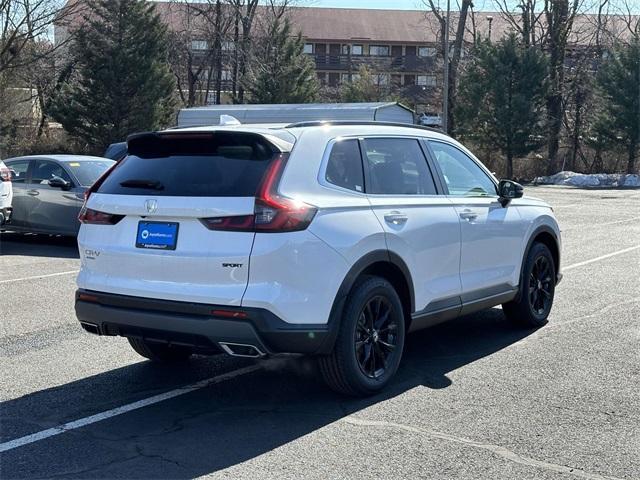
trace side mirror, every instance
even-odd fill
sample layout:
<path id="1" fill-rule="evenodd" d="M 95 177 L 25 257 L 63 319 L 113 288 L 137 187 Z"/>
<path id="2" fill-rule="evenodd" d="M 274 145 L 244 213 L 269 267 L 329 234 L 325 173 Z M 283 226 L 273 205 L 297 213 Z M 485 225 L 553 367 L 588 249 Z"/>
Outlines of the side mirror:
<path id="1" fill-rule="evenodd" d="M 523 194 L 523 186 L 514 181 L 508 180 L 501 180 L 498 187 L 499 195 L 499 201 L 504 208 L 512 199 L 522 198 Z"/>
<path id="2" fill-rule="evenodd" d="M 49 186 L 56 188 L 60 188 L 63 190 L 68 190 L 72 187 L 71 186 L 70 182 L 66 181 L 60 177 L 56 176 L 53 176 L 48 182 Z"/>

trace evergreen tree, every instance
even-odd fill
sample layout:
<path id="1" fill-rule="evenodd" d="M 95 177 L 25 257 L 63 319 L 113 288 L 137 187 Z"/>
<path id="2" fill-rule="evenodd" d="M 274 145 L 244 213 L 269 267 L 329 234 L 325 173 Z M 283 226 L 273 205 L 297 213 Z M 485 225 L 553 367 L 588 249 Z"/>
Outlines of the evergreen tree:
<path id="1" fill-rule="evenodd" d="M 460 124 L 459 132 L 464 135 L 482 136 L 483 141 L 495 145 L 507 158 L 507 177 L 513 177 L 513 159 L 523 156 L 540 147 L 544 131 L 544 124 L 543 120 L 546 88 L 546 63 L 543 54 L 535 47 L 523 47 L 514 35 L 509 35 L 496 44 L 486 41 L 478 45 L 474 60 L 461 79 L 457 111 Z"/>
<path id="2" fill-rule="evenodd" d="M 131 133 L 156 129 L 165 125 L 173 111 L 174 81 L 167 64 L 167 31 L 156 12 L 153 4 L 142 0 L 90 0 L 86 23 L 79 32 L 71 51 L 77 61 L 76 71 L 70 80 L 63 88 L 52 109 L 52 116 L 63 125 L 67 132 L 87 143 L 90 149 L 100 151 L 111 143 L 125 139 Z"/>
<path id="3" fill-rule="evenodd" d="M 627 151 L 627 173 L 635 173 L 635 163 L 640 145 L 640 39 L 636 37 L 628 45 L 619 45 L 601 67 L 597 77 L 599 90 L 603 105 L 602 111 L 597 122 L 597 131 L 603 133 L 613 141 L 618 142 L 622 139 Z"/>
<path id="4" fill-rule="evenodd" d="M 286 19 L 276 19 L 270 27 L 261 47 L 257 48 L 256 56 L 251 63 L 250 72 L 243 84 L 250 95 L 250 102 L 260 104 L 307 103 L 315 101 L 318 96 L 318 82 L 313 61 L 304 52 L 304 42 L 300 33 L 292 37 L 290 21 Z"/>
<path id="5" fill-rule="evenodd" d="M 371 70 L 365 65 L 361 65 L 357 73 L 352 75 L 351 81 L 343 87 L 341 94 L 342 101 L 348 103 L 385 101 L 389 98 L 389 93 L 384 85 L 379 85 Z"/>

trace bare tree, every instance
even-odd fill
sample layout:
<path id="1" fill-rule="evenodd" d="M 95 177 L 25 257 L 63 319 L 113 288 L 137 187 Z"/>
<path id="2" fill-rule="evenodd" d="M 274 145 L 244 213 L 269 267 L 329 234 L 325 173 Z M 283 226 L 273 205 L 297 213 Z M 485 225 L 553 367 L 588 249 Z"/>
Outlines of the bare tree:
<path id="1" fill-rule="evenodd" d="M 64 42 L 60 42 L 54 45 L 50 40 L 54 22 L 63 23 L 66 18 L 77 14 L 83 5 L 71 1 L 69 5 L 63 6 L 61 0 L 0 0 L 0 73 L 10 69 L 19 68 L 50 55 L 53 51 L 62 47 Z M 31 49 L 29 56 L 24 54 L 35 42 L 39 43 L 39 49 Z M 49 48 L 41 48 L 46 44 Z"/>
<path id="2" fill-rule="evenodd" d="M 467 30 L 466 24 L 469 10 L 472 6 L 472 0 L 462 0 L 457 13 L 457 24 L 451 45 L 446 45 L 446 11 L 443 11 L 439 0 L 423 0 L 423 3 L 430 12 L 437 20 L 439 27 L 439 35 L 441 52 L 444 56 L 445 49 L 453 49 L 449 58 L 449 85 L 448 92 L 442 92 L 448 104 L 448 116 L 447 120 L 448 130 L 455 133 L 455 119 L 454 114 L 457 90 L 457 76 L 460 62 L 464 46 L 465 34 Z"/>
<path id="3" fill-rule="evenodd" d="M 166 5 L 172 20 L 170 34 L 170 47 L 169 62 L 170 68 L 175 77 L 179 95 L 183 105 L 189 107 L 195 106 L 206 102 L 206 91 L 203 99 L 203 86 L 209 84 L 210 65 L 214 50 L 211 46 L 215 40 L 215 34 L 207 25 L 206 11 L 199 4 L 193 4 L 187 0 L 174 0 Z"/>

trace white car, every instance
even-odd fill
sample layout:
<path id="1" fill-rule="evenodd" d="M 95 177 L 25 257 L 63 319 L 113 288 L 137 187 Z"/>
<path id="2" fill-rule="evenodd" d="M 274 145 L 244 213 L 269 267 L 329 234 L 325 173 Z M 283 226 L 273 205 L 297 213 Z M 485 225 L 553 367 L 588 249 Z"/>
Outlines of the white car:
<path id="1" fill-rule="evenodd" d="M 13 196 L 12 183 L 12 174 L 9 168 L 0 160 L 0 226 L 4 225 L 10 221 L 12 212 L 12 200 Z"/>
<path id="2" fill-rule="evenodd" d="M 350 395 L 372 395 L 388 384 L 400 364 L 406 333 L 500 304 L 507 317 L 530 328 L 546 324 L 560 273 L 560 231 L 551 207 L 539 199 L 522 197 L 522 187 L 511 180 L 499 182 L 465 147 L 449 137 L 425 128 L 382 123 L 312 122 L 279 127 L 239 126 L 186 128 L 132 136 L 128 142 L 128 156 L 92 186 L 80 216 L 82 224 L 78 238 L 82 266 L 77 281 L 76 314 L 84 329 L 95 334 L 125 336 L 139 354 L 157 361 L 182 360 L 195 353 L 225 352 L 232 355 L 254 357 L 284 353 L 316 355 L 328 386 Z"/>

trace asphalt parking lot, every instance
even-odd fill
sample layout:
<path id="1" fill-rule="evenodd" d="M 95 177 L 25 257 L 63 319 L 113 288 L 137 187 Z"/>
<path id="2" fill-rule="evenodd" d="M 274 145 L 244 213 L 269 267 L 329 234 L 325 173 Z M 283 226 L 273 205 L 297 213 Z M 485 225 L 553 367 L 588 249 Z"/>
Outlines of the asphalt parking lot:
<path id="1" fill-rule="evenodd" d="M 324 388 L 311 362 L 278 359 L 261 362 L 226 357 L 196 358 L 183 366 L 159 367 L 138 357 L 122 338 L 92 336 L 83 332 L 74 318 L 73 303 L 78 256 L 74 241 L 3 233 L 0 239 L 0 476 L 4 478 L 191 478 L 203 476 L 226 478 L 450 478 L 463 479 L 640 478 L 640 190 L 582 190 L 553 187 L 529 187 L 525 193 L 546 199 L 553 205 L 563 230 L 564 280 L 559 286 L 549 324 L 538 330 L 520 330 L 507 323 L 497 308 L 409 336 L 402 367 L 391 389 L 376 397 L 359 401 L 338 396 Z"/>

